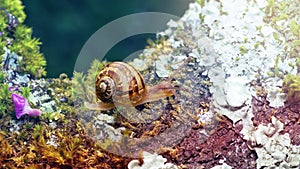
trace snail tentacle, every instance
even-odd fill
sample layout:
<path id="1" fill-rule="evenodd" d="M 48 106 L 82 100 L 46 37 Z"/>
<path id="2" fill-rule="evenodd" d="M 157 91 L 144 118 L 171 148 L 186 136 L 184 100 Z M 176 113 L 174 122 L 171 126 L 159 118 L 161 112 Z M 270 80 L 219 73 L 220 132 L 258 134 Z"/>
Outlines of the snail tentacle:
<path id="1" fill-rule="evenodd" d="M 91 110 L 104 110 L 102 111 L 107 110 L 109 110 L 114 108 L 115 106 L 114 104 L 108 103 L 99 102 L 95 103 L 84 102 L 85 107 L 86 107 Z"/>

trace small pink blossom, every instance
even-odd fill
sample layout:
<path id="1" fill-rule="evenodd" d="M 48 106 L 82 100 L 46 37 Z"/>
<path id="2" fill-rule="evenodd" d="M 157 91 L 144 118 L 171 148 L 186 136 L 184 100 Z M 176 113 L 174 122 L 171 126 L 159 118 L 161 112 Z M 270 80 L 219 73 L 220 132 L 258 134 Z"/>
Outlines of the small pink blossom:
<path id="1" fill-rule="evenodd" d="M 9 90 L 10 92 L 15 91 L 19 91 L 19 89 L 20 88 L 11 86 L 10 88 L 9 86 Z"/>
<path id="2" fill-rule="evenodd" d="M 29 104 L 27 100 L 24 97 L 14 93 L 12 95 L 12 100 L 14 104 L 15 108 L 16 118 L 18 119 L 22 117 L 22 116 L 26 114 L 30 116 L 39 116 L 41 115 L 41 111 L 38 109 L 32 109 Z"/>

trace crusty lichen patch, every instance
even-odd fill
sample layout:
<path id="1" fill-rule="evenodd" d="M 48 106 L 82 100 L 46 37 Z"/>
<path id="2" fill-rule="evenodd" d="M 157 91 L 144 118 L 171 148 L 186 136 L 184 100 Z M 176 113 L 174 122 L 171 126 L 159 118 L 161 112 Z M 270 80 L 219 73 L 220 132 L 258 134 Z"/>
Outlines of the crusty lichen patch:
<path id="1" fill-rule="evenodd" d="M 253 130 L 253 132 L 249 133 L 249 141 L 248 139 L 249 144 L 256 152 L 258 156 L 257 163 L 257 168 L 268 167 L 275 167 L 279 165 L 280 168 L 297 168 L 300 164 L 299 158 L 300 156 L 300 146 L 294 146 L 291 144 L 291 140 L 288 133 L 280 134 L 283 129 L 283 123 L 281 122 L 273 116 L 271 119 L 271 123 L 267 124 L 268 125 L 263 124 L 259 124 L 256 130 Z"/>
<path id="2" fill-rule="evenodd" d="M 177 169 L 180 168 L 170 163 L 166 163 L 167 161 L 167 159 L 163 158 L 163 157 L 156 154 L 151 154 L 147 152 L 143 152 L 143 158 L 144 160 L 142 162 L 138 160 L 132 160 L 128 165 L 128 169 L 155 169 L 159 168 L 170 169 Z"/>

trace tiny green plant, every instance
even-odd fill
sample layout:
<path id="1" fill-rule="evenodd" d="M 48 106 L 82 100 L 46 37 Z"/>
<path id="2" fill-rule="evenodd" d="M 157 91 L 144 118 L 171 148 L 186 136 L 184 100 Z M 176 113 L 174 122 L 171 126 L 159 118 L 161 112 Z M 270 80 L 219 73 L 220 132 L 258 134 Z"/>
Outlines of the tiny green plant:
<path id="1" fill-rule="evenodd" d="M 294 75 L 288 74 L 285 78 L 283 84 L 283 90 L 286 94 L 287 92 L 287 102 L 292 103 L 290 104 L 297 103 L 300 101 L 300 77 L 298 75 Z"/>

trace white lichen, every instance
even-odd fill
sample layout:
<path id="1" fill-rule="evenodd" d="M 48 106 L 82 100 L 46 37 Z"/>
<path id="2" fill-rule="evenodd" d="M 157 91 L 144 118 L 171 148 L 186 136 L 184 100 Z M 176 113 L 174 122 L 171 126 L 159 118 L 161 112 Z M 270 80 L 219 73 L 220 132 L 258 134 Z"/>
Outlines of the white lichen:
<path id="1" fill-rule="evenodd" d="M 170 65 L 171 61 L 171 56 L 169 55 L 162 55 L 157 59 L 159 60 L 155 61 L 156 74 L 160 77 L 168 77 L 171 71 L 170 69 L 167 69 L 167 66 Z"/>
<path id="2" fill-rule="evenodd" d="M 115 122 L 115 118 L 112 116 L 106 114 L 100 113 L 96 116 L 97 122 L 102 124 L 103 123 L 114 123 Z"/>
<path id="3" fill-rule="evenodd" d="M 10 132 L 14 132 L 19 133 L 20 130 L 22 125 L 24 124 L 24 121 L 22 121 L 10 120 L 9 125 L 8 127 Z"/>
<path id="4" fill-rule="evenodd" d="M 167 159 L 162 157 L 161 155 L 155 154 L 157 153 L 151 154 L 149 153 L 144 151 L 143 154 L 143 164 L 141 165 L 139 160 L 133 160 L 129 162 L 128 167 L 130 169 L 179 169 L 177 166 L 171 163 L 166 163 L 167 161 Z"/>
<path id="5" fill-rule="evenodd" d="M 257 128 L 253 128 L 253 131 L 246 134 L 245 137 L 251 144 L 252 147 L 256 152 L 258 156 L 257 163 L 257 168 L 269 167 L 290 168 L 297 168 L 300 164 L 300 146 L 291 145 L 291 141 L 288 133 L 280 134 L 279 132 L 283 130 L 283 124 L 279 120 L 272 116 L 272 123 L 266 125 L 260 124 Z"/>
<path id="6" fill-rule="evenodd" d="M 47 140 L 46 144 L 49 145 L 53 146 L 55 149 L 58 147 L 57 138 L 55 135 L 51 135 L 50 137 L 51 138 Z"/>
<path id="7" fill-rule="evenodd" d="M 286 95 L 286 94 L 281 92 L 281 88 L 280 88 L 277 86 L 273 87 L 270 87 L 268 91 L 267 97 L 266 99 L 270 102 L 270 106 L 275 107 L 273 108 L 277 108 L 283 106 L 287 96 Z"/>
<path id="8" fill-rule="evenodd" d="M 160 55 L 160 57 L 154 62 L 155 64 L 156 73 L 158 77 L 170 77 L 171 73 L 173 68 L 175 70 L 180 68 L 180 65 L 181 67 L 183 63 L 187 58 L 187 56 L 183 55 L 175 55 L 168 54 L 170 55 Z"/>
<path id="9" fill-rule="evenodd" d="M 212 169 L 231 169 L 233 168 L 225 163 L 222 163 L 222 165 L 218 165 L 211 168 Z"/>
<path id="10" fill-rule="evenodd" d="M 244 136 L 244 139 L 255 145 L 261 145 L 255 149 L 259 155 L 258 168 L 265 166 L 269 167 L 277 164 L 281 167 L 294 167 L 299 165 L 299 154 L 292 153 L 292 149 L 296 148 L 290 144 L 290 139 L 287 134 L 283 135 L 278 135 L 280 124 L 276 120 L 272 119 L 272 124 L 267 126 L 260 125 L 258 129 L 254 127 L 251 119 L 253 116 L 251 105 L 251 98 L 256 96 L 249 84 L 252 81 L 257 80 L 258 74 L 268 94 L 267 98 L 271 106 L 276 107 L 283 106 L 285 99 L 285 95 L 281 93 L 280 89 L 282 81 L 268 75 L 268 72 L 273 70 L 275 66 L 275 61 L 278 56 L 284 52 L 283 43 L 279 43 L 273 36 L 273 33 L 279 33 L 263 21 L 265 13 L 264 8 L 267 2 L 255 2 L 231 0 L 225 3 L 221 3 L 216 1 L 208 1 L 202 9 L 197 3 L 191 4 L 189 9 L 179 22 L 188 22 L 192 27 L 193 31 L 198 28 L 199 20 L 192 16 L 201 14 L 204 19 L 200 25 L 209 27 L 208 37 L 198 38 L 198 49 L 191 49 L 193 52 L 188 55 L 197 59 L 200 63 L 209 68 L 208 75 L 213 84 L 210 89 L 213 94 L 213 104 L 215 109 L 228 117 L 235 123 L 241 121 L 243 128 L 241 132 Z M 279 60 L 277 70 L 281 72 L 289 72 L 294 74 L 296 70 L 287 65 L 289 62 L 294 63 L 293 59 Z M 221 63 L 216 67 L 215 62 Z M 178 26 L 174 22 L 172 26 Z M 283 142 L 275 146 L 277 142 Z M 284 40 L 280 35 L 279 39 Z M 282 152 L 279 150 L 286 150 Z M 277 128 L 273 127 L 277 125 Z"/>
<path id="11" fill-rule="evenodd" d="M 124 136 L 120 133 L 126 129 L 123 127 L 118 128 L 114 128 L 114 127 L 110 125 L 113 124 L 115 121 L 114 117 L 106 114 L 98 114 L 95 118 L 95 122 L 93 125 L 93 129 L 95 129 L 97 133 L 95 134 L 94 139 L 97 140 L 103 140 L 103 138 L 107 138 L 113 141 L 118 141 Z"/>
<path id="12" fill-rule="evenodd" d="M 21 63 L 23 58 L 15 53 L 15 52 L 10 51 L 7 47 L 4 47 L 5 54 L 1 55 L 2 64 L 1 62 L 1 65 L 3 65 L 3 70 L 7 75 L 6 80 L 4 81 L 8 82 L 9 86 L 12 87 L 20 86 L 25 85 L 30 81 L 29 76 L 29 74 L 21 74 L 20 69 L 19 63 Z"/>
<path id="13" fill-rule="evenodd" d="M 247 101 L 251 99 L 251 95 L 249 90 L 249 86 L 247 84 L 250 82 L 244 77 L 236 77 L 232 76 L 232 77 L 227 78 L 224 85 L 223 84 L 224 96 L 222 97 L 225 97 L 227 103 L 226 106 L 228 106 L 234 109 L 242 107 Z"/>
<path id="14" fill-rule="evenodd" d="M 51 84 L 44 79 L 40 79 L 36 80 L 31 80 L 29 84 L 28 85 L 31 90 L 31 92 L 28 99 L 35 107 L 39 107 L 39 109 L 44 113 L 59 112 L 61 111 L 56 109 L 57 105 L 57 104 L 54 99 L 53 101 L 51 98 L 48 91 L 50 89 L 49 85 Z"/>
<path id="15" fill-rule="evenodd" d="M 199 65 L 206 67 L 207 71 L 203 72 L 209 77 L 212 84 L 210 91 L 213 95 L 213 100 L 212 104 L 213 111 L 219 112 L 226 116 L 233 121 L 234 125 L 238 122 L 243 126 L 241 133 L 248 142 L 250 147 L 256 151 L 259 157 L 257 161 L 257 167 L 269 167 L 290 168 L 299 166 L 299 147 L 291 145 L 289 135 L 287 134 L 279 134 L 283 126 L 281 122 L 273 117 L 272 122 L 268 125 L 260 125 L 254 128 L 252 120 L 253 116 L 251 104 L 252 97 L 256 97 L 255 89 L 251 87 L 250 82 L 259 80 L 268 93 L 267 98 L 271 106 L 276 108 L 284 105 L 285 95 L 281 93 L 282 80 L 276 77 L 269 75 L 269 72 L 274 72 L 276 58 L 286 52 L 284 39 L 277 30 L 273 29 L 272 26 L 264 22 L 265 8 L 268 2 L 264 1 L 230 0 L 225 2 L 211 0 L 206 2 L 203 8 L 197 3 L 191 3 L 188 9 L 180 20 L 176 21 L 170 21 L 168 24 L 169 28 L 158 34 L 169 37 L 165 40 L 170 43 L 173 51 L 180 51 L 183 46 L 189 49 L 188 56 L 195 58 Z M 159 77 L 168 77 L 170 70 L 166 67 L 172 63 L 172 52 L 160 55 L 155 63 L 156 72 Z M 276 71 L 295 74 L 297 70 L 290 66 L 289 63 L 295 63 L 295 59 L 288 59 L 278 61 Z M 151 57 L 156 49 L 145 49 L 143 53 L 145 57 Z M 177 36 L 176 32 L 184 32 L 187 27 L 188 37 L 181 37 Z M 203 116 L 200 120 L 209 121 L 210 116 Z M 282 22 L 277 22 L 278 26 L 282 26 L 289 27 Z M 278 34 L 278 39 L 275 39 L 274 34 Z M 138 165 L 136 160 L 133 164 Z M 283 43 L 278 42 L 279 38 Z"/>

